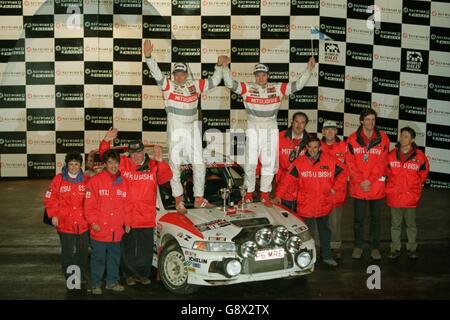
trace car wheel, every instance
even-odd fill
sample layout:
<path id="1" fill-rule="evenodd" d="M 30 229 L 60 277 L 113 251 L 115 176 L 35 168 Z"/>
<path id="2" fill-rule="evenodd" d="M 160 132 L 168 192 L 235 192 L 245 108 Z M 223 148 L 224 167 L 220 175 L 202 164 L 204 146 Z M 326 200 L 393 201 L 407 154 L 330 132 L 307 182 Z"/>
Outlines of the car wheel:
<path id="1" fill-rule="evenodd" d="M 159 259 L 158 266 L 160 273 L 160 277 L 165 287 L 173 293 L 180 294 L 190 294 L 198 290 L 201 287 L 194 285 L 187 284 L 188 276 L 188 271 L 186 267 L 184 255 L 180 247 L 177 243 L 173 242 L 167 245 L 163 250 Z"/>

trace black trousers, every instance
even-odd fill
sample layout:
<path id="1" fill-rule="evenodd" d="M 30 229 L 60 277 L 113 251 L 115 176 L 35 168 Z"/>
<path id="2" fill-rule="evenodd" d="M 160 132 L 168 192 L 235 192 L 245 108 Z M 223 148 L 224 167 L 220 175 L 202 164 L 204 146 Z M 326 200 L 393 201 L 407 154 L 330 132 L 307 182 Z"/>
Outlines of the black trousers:
<path id="1" fill-rule="evenodd" d="M 153 257 L 153 228 L 132 228 L 129 234 L 124 234 L 121 243 L 121 269 L 124 277 L 129 277 L 133 276 L 140 277 L 150 277 Z"/>
<path id="2" fill-rule="evenodd" d="M 61 264 L 63 273 L 66 279 L 72 274 L 67 274 L 67 268 L 72 265 L 76 265 L 80 268 L 81 274 L 81 280 L 87 279 L 86 273 L 86 269 L 88 257 L 89 239 L 89 230 L 81 234 L 73 234 L 58 232 L 60 238 L 61 246 Z"/>
<path id="3" fill-rule="evenodd" d="M 363 248 L 364 242 L 364 233 L 365 215 L 366 206 L 369 205 L 370 211 L 370 227 L 371 249 L 379 249 L 380 244 L 381 222 L 381 210 L 385 200 L 368 200 L 358 199 L 354 198 L 354 227 L 355 243 L 355 247 L 359 248 Z"/>

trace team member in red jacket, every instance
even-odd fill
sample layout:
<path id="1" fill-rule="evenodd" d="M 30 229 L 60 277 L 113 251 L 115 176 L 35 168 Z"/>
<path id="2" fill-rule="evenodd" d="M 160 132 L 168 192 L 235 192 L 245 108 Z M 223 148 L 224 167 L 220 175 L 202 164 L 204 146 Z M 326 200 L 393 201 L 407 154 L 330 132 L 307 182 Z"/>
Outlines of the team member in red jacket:
<path id="1" fill-rule="evenodd" d="M 84 216 L 84 207 L 85 187 L 90 177 L 83 173 L 81 167 L 83 160 L 80 152 L 69 152 L 65 157 L 65 165 L 62 169 L 62 172 L 54 177 L 44 199 L 44 203 L 48 214 L 57 230 L 61 244 L 61 263 L 63 272 L 67 280 L 71 272 L 67 273 L 67 268 L 72 265 L 80 267 L 81 277 L 80 281 L 84 281 L 85 272 L 88 254 L 89 239 L 87 222 Z"/>
<path id="2" fill-rule="evenodd" d="M 419 203 L 422 191 L 422 187 L 426 180 L 429 170 L 429 163 L 427 158 L 423 152 L 418 148 L 414 142 L 416 134 L 415 130 L 409 127 L 405 127 L 401 129 L 400 141 L 396 146 L 388 155 L 388 164 L 386 194 L 387 205 L 391 208 L 391 251 L 388 257 L 394 259 L 399 258 L 401 247 L 401 226 L 404 215 L 405 219 L 408 242 L 407 245 L 408 256 L 413 259 L 418 259 L 416 238 L 417 234 L 416 221 L 416 209 Z"/>
<path id="3" fill-rule="evenodd" d="M 87 185 L 85 204 L 85 213 L 86 219 L 90 227 L 90 234 L 92 251 L 91 260 L 91 282 L 93 294 L 102 294 L 101 284 L 106 267 L 106 289 L 116 291 L 123 291 L 124 287 L 119 282 L 120 248 L 120 244 L 124 231 L 124 225 L 129 231 L 130 221 L 130 217 L 126 212 L 127 184 L 121 175 L 119 169 L 119 155 L 113 150 L 109 150 L 104 153 L 103 158 L 107 168 L 92 178 Z"/>
<path id="4" fill-rule="evenodd" d="M 172 172 L 170 167 L 166 162 L 162 160 L 162 152 L 160 147 L 156 146 L 152 157 L 145 153 L 142 141 L 131 141 L 128 147 L 128 152 L 131 156 L 122 155 L 120 158 L 120 171 L 123 177 L 128 183 L 128 192 L 127 209 L 131 213 L 130 232 L 124 235 L 122 242 L 122 254 L 121 269 L 128 285 L 134 285 L 138 282 L 146 285 L 151 283 L 150 279 L 153 256 L 153 241 L 156 213 L 156 201 L 158 184 L 163 184 L 169 181 L 172 177 Z M 110 148 L 110 141 L 114 140 L 117 136 L 118 130 L 113 128 L 106 133 L 106 134 L 100 146 L 100 154 Z"/>
<path id="5" fill-rule="evenodd" d="M 296 205 L 297 191 L 294 187 L 287 189 L 283 195 L 278 192 L 278 186 L 283 179 L 284 175 L 288 173 L 288 169 L 295 159 L 302 155 L 306 152 L 306 146 L 309 139 L 309 135 L 305 129 L 306 126 L 309 120 L 307 115 L 302 112 L 295 112 L 292 119 L 291 127 L 286 130 L 280 132 L 279 137 L 279 151 L 278 156 L 279 168 L 275 176 L 276 188 L 275 197 L 280 198 L 283 205 L 294 211 L 296 210 Z"/>
<path id="6" fill-rule="evenodd" d="M 325 153 L 321 152 L 321 144 L 319 139 L 315 137 L 310 137 L 307 146 L 307 153 L 293 162 L 289 174 L 286 174 L 279 188 L 283 191 L 294 185 L 297 185 L 297 212 L 304 220 L 310 230 L 312 230 L 316 222 L 321 246 L 323 262 L 330 266 L 338 266 L 337 262 L 333 259 L 330 246 L 331 230 L 330 232 L 328 217 L 334 207 L 334 203 L 336 190 L 340 190 L 345 182 L 345 177 L 340 175 L 343 170 L 337 160 L 333 157 Z M 274 199 L 277 203 L 281 202 L 279 198 Z"/>
<path id="7" fill-rule="evenodd" d="M 371 225 L 370 231 L 371 235 L 371 257 L 375 260 L 381 260 L 381 255 L 379 250 L 380 238 L 380 225 L 381 209 L 385 195 L 385 179 L 387 164 L 387 158 L 390 142 L 388 136 L 384 132 L 379 130 L 375 125 L 377 113 L 373 109 L 367 108 L 362 111 L 359 118 L 361 124 L 357 131 L 351 134 L 347 141 L 348 147 L 348 151 L 346 155 L 346 160 L 350 176 L 350 195 L 354 200 L 354 222 L 355 246 L 351 257 L 355 259 L 360 259 L 363 252 L 364 234 L 365 208 L 368 203 L 370 207 Z"/>
<path id="8" fill-rule="evenodd" d="M 342 255 L 341 252 L 341 225 L 343 208 L 346 198 L 347 188 L 348 170 L 345 161 L 345 155 L 347 151 L 347 144 L 338 137 L 337 134 L 338 127 L 336 122 L 328 120 L 324 122 L 322 129 L 322 133 L 321 148 L 322 152 L 326 153 L 338 160 L 341 167 L 344 171 L 340 174 L 345 177 L 345 183 L 342 184 L 342 188 L 335 190 L 335 199 L 334 203 L 335 207 L 329 217 L 331 232 L 331 248 L 336 259 L 340 259 Z"/>

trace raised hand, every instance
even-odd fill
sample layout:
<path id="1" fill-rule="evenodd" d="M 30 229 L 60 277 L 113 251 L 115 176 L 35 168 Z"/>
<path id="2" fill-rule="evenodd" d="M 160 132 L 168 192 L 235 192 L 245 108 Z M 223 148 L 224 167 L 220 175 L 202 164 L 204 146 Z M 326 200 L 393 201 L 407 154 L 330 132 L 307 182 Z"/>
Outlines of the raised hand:
<path id="1" fill-rule="evenodd" d="M 154 147 L 152 158 L 157 161 L 159 162 L 162 161 L 162 148 L 160 146 L 156 145 Z"/>
<path id="2" fill-rule="evenodd" d="M 106 133 L 104 139 L 106 141 L 112 141 L 116 138 L 118 133 L 118 129 L 111 127 Z"/>
<path id="3" fill-rule="evenodd" d="M 309 71 L 312 71 L 314 68 L 316 64 L 315 58 L 312 56 L 311 56 L 308 62 L 308 63 L 307 67 Z"/>
<path id="4" fill-rule="evenodd" d="M 151 56 L 153 49 L 153 45 L 150 40 L 145 40 L 144 43 L 144 54 L 146 58 L 152 57 Z"/>

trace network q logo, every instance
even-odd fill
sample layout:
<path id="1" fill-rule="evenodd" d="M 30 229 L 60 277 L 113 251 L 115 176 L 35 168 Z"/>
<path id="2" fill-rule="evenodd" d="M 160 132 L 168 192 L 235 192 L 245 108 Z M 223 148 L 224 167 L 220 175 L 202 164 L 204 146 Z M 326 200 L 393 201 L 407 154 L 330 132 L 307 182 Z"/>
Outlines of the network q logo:
<path id="1" fill-rule="evenodd" d="M 208 28 L 208 24 L 207 23 L 203 23 L 202 26 L 203 29 L 207 29 Z"/>
<path id="2" fill-rule="evenodd" d="M 203 123 L 207 124 L 206 123 L 208 122 L 208 118 L 207 117 L 203 117 Z"/>
<path id="3" fill-rule="evenodd" d="M 295 53 L 297 49 L 295 48 L 297 47 L 291 47 L 291 52 L 294 53 Z"/>
<path id="4" fill-rule="evenodd" d="M 57 51 L 61 51 L 61 45 L 60 47 L 59 45 L 55 47 L 56 52 Z"/>
<path id="5" fill-rule="evenodd" d="M 117 46 L 114 46 L 114 51 L 119 51 L 120 50 L 119 46 L 115 45 Z"/>
<path id="6" fill-rule="evenodd" d="M 320 71 L 319 74 L 322 78 L 324 75 L 324 71 Z"/>
<path id="7" fill-rule="evenodd" d="M 120 2 L 120 0 L 115 0 L 115 2 L 114 0 L 115 4 L 119 4 Z"/>
<path id="8" fill-rule="evenodd" d="M 232 4 L 235 5 L 239 4 L 238 3 L 238 0 L 232 0 Z"/>
<path id="9" fill-rule="evenodd" d="M 85 25 L 86 28 L 89 28 L 91 25 L 92 24 L 88 21 L 86 21 L 84 25 Z"/>
<path id="10" fill-rule="evenodd" d="M 146 77 L 149 73 L 149 70 L 145 69 L 143 72 L 143 73 Z"/>
<path id="11" fill-rule="evenodd" d="M 57 98 L 61 98 L 62 95 L 61 92 L 56 92 L 56 96 Z"/>
<path id="12" fill-rule="evenodd" d="M 405 13 L 409 13 L 407 12 L 409 11 L 407 7 L 405 7 L 404 9 L 403 7 L 403 12 Z"/>
<path id="13" fill-rule="evenodd" d="M 178 47 L 174 46 L 172 50 L 174 52 L 178 52 Z"/>
<path id="14" fill-rule="evenodd" d="M 427 136 L 431 137 L 433 135 L 432 131 L 427 131 Z"/>
<path id="15" fill-rule="evenodd" d="M 172 3 L 175 7 L 178 3 L 178 1 L 177 0 L 173 0 Z"/>
<path id="16" fill-rule="evenodd" d="M 119 138 L 115 138 L 117 139 L 114 139 L 114 143 L 119 144 L 120 141 Z"/>
<path id="17" fill-rule="evenodd" d="M 434 87 L 435 87 L 433 83 L 430 83 L 429 86 L 430 89 L 434 89 Z"/>
<path id="18" fill-rule="evenodd" d="M 322 117 L 321 117 L 318 119 L 319 123 L 323 123 L 323 121 L 324 121 Z"/>
<path id="19" fill-rule="evenodd" d="M 0 93 L 0 99 L 4 98 L 3 97 L 3 93 Z"/>
<path id="20" fill-rule="evenodd" d="M 33 161 L 29 161 L 28 163 L 28 167 L 33 167 L 34 166 L 34 162 Z"/>
<path id="21" fill-rule="evenodd" d="M 5 141 L 3 140 L 5 139 L 0 139 L 0 145 L 3 145 Z"/>
<path id="22" fill-rule="evenodd" d="M 62 143 L 62 139 L 60 138 L 59 138 L 56 140 L 57 144 L 61 144 Z"/>
<path id="23" fill-rule="evenodd" d="M 90 115 L 86 115 L 85 118 L 88 122 L 89 121 L 91 120 L 91 116 Z"/>
<path id="24" fill-rule="evenodd" d="M 262 29 L 266 29 L 267 28 L 267 24 L 265 23 L 264 23 L 261 25 Z"/>
<path id="25" fill-rule="evenodd" d="M 143 119 L 146 123 L 149 119 L 149 117 L 148 116 L 144 116 Z"/>
<path id="26" fill-rule="evenodd" d="M 347 50 L 347 55 L 350 56 L 352 55 L 352 51 L 351 50 Z"/>
<path id="27" fill-rule="evenodd" d="M 88 76 L 91 72 L 92 71 L 88 68 L 86 69 L 85 70 L 85 74 L 88 74 Z"/>
<path id="28" fill-rule="evenodd" d="M 202 76 L 207 76 L 208 75 L 208 71 L 204 70 L 202 72 Z"/>
<path id="29" fill-rule="evenodd" d="M 374 80 L 372 81 L 377 83 L 378 81 L 378 77 L 374 77 L 373 79 Z"/>
<path id="30" fill-rule="evenodd" d="M 291 1 L 292 5 L 295 5 L 293 6 L 297 5 L 297 1 L 296 0 L 293 0 Z"/>
<path id="31" fill-rule="evenodd" d="M 345 100 L 346 103 L 350 103 L 351 99 L 350 101 L 350 98 L 347 97 Z"/>
<path id="32" fill-rule="evenodd" d="M 115 98 L 119 98 L 120 97 L 120 93 L 119 92 L 115 92 L 114 95 Z"/>
<path id="33" fill-rule="evenodd" d="M 405 109 L 405 105 L 404 104 L 400 104 L 400 109 L 403 109 L 401 110 Z"/>
<path id="34" fill-rule="evenodd" d="M 31 75 L 33 73 L 32 69 L 27 69 L 27 75 Z"/>
<path id="35" fill-rule="evenodd" d="M 436 39 L 436 35 L 435 34 L 431 34 L 431 39 L 434 40 Z"/>
<path id="36" fill-rule="evenodd" d="M 232 47 L 231 50 L 232 52 L 236 53 L 238 51 L 236 47 Z"/>
<path id="37" fill-rule="evenodd" d="M 27 118 L 27 119 L 29 122 L 33 121 L 33 116 L 29 115 Z"/>

